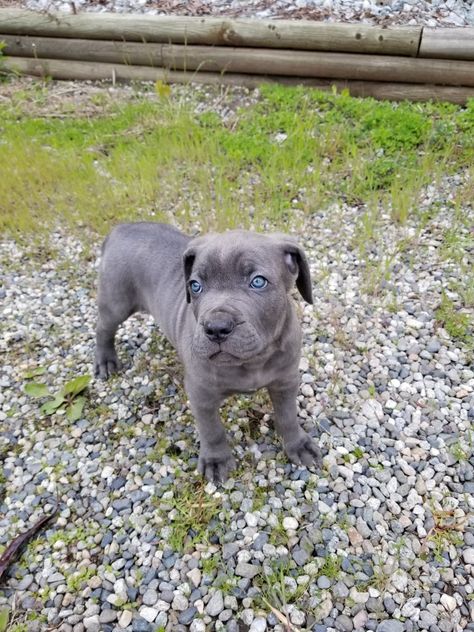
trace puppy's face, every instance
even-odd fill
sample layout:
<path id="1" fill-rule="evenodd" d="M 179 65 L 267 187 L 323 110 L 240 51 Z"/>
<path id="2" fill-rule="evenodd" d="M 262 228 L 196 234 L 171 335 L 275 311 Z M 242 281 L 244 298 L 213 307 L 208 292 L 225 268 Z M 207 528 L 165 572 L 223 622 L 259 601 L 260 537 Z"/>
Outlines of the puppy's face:
<path id="1" fill-rule="evenodd" d="M 306 302 L 312 303 L 311 284 L 307 262 L 303 252 L 291 238 L 283 235 L 264 235 L 237 230 L 221 234 L 212 234 L 192 240 L 184 254 L 184 271 L 187 299 L 191 304 L 196 320 L 196 326 L 192 344 L 195 355 L 214 363 L 239 365 L 261 354 L 268 346 L 281 337 L 288 312 L 289 292 L 295 283 Z"/>

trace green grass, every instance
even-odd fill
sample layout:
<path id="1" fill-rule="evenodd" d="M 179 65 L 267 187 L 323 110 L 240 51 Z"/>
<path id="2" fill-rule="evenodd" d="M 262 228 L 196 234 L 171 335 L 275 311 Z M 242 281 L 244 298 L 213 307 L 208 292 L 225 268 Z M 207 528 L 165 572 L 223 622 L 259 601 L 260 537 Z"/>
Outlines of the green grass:
<path id="1" fill-rule="evenodd" d="M 470 348 L 474 348 L 474 320 L 471 314 L 460 310 L 452 300 L 444 292 L 440 304 L 436 312 L 436 317 L 438 322 L 447 332 L 453 339 L 466 343 Z"/>
<path id="2" fill-rule="evenodd" d="M 468 165 L 473 156 L 474 104 L 466 109 L 446 104 L 395 104 L 295 88 L 265 85 L 258 103 L 241 111 L 231 127 L 210 111 L 195 115 L 193 105 L 176 98 L 137 99 L 126 103 L 96 98 L 98 114 L 83 117 L 70 105 L 60 118 L 30 115 L 27 105 L 33 98 L 41 102 L 47 89 L 31 88 L 10 103 L 0 105 L 2 178 L 0 185 L 2 204 L 0 228 L 16 234 L 41 233 L 61 217 L 61 223 L 103 233 L 116 221 L 127 219 L 170 219 L 186 226 L 198 220 L 204 230 L 253 225 L 260 228 L 267 223 L 284 228 L 298 217 L 337 200 L 356 204 L 372 201 L 372 215 L 380 201 L 389 206 L 395 222 L 403 223 L 415 207 L 421 187 L 443 173 Z M 365 240 L 376 223 L 370 215 L 362 231 Z"/>
<path id="3" fill-rule="evenodd" d="M 170 508 L 166 510 L 166 519 L 171 512 L 172 518 L 170 523 L 171 531 L 168 542 L 171 548 L 177 551 L 182 551 L 196 543 L 208 543 L 211 536 L 217 533 L 219 529 L 224 527 L 223 523 L 218 518 L 222 503 L 221 498 L 209 495 L 204 490 L 206 482 L 202 480 L 188 481 L 177 487 L 170 499 L 166 501 Z M 159 499 L 155 500 L 158 505 L 163 502 Z M 206 568 L 210 569 L 210 564 Z"/>
<path id="4" fill-rule="evenodd" d="M 286 613 L 287 607 L 290 604 L 298 605 L 299 602 L 307 592 L 308 588 L 308 583 L 297 584 L 295 589 L 293 581 L 289 582 L 287 578 L 295 579 L 294 562 L 285 558 L 278 560 L 273 560 L 267 573 L 263 572 L 258 577 L 256 583 L 261 592 L 260 596 L 263 608 L 274 607 L 278 612 Z"/>
<path id="5" fill-rule="evenodd" d="M 333 554 L 329 554 L 325 559 L 324 563 L 319 572 L 319 576 L 325 576 L 330 579 L 335 580 L 338 578 L 341 571 L 342 558 L 339 556 Z"/>
<path id="6" fill-rule="evenodd" d="M 69 592 L 77 592 L 83 588 L 88 580 L 96 574 L 95 570 L 91 568 L 87 568 L 83 567 L 83 568 L 75 572 L 67 577 L 66 582 L 67 587 Z"/>
<path id="7" fill-rule="evenodd" d="M 426 255 L 424 237 L 431 232 L 438 241 L 439 268 L 447 269 L 445 291 L 436 318 L 450 336 L 471 351 L 474 347 L 472 308 L 474 304 L 474 276 L 471 253 L 474 246 L 472 201 L 474 197 L 474 99 L 465 107 L 442 103 L 392 103 L 284 86 L 263 86 L 254 102 L 224 118 L 209 109 L 219 93 L 195 88 L 157 86 L 150 91 L 111 94 L 97 87 L 83 98 L 61 100 L 50 84 L 37 82 L 9 90 L 9 97 L 0 102 L 0 157 L 2 168 L 0 183 L 0 231 L 23 242 L 36 262 L 60 258 L 44 236 L 56 227 L 83 238 L 85 259 L 96 258 L 93 246 L 117 221 L 152 220 L 168 221 L 186 230 L 221 230 L 234 227 L 305 231 L 305 218 L 322 210 L 322 229 L 337 235 L 343 225 L 340 250 L 334 252 L 336 262 L 347 248 L 358 253 L 361 291 L 384 300 L 388 311 L 398 311 L 396 287 L 391 287 L 393 271 L 401 262 L 410 267 Z M 443 198 L 442 177 L 463 174 L 453 193 Z M 427 205 L 423 201 L 427 189 L 434 184 L 437 198 Z M 65 270 L 80 270 L 76 261 L 57 261 Z M 340 338 L 337 345 L 350 348 L 350 342 Z M 227 104 L 228 93 L 223 91 L 218 100 Z M 331 271 L 321 269 L 317 284 Z M 349 223 L 343 214 L 354 211 Z"/>

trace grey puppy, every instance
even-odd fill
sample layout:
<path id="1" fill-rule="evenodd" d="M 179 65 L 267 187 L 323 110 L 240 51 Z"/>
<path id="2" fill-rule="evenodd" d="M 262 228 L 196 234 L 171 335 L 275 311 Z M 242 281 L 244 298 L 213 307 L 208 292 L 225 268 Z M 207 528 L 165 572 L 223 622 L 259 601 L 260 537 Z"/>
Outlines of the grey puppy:
<path id="1" fill-rule="evenodd" d="M 312 304 L 312 291 L 308 264 L 303 251 L 291 237 L 279 234 L 265 235 L 241 230 L 190 238 L 169 225 L 141 222 L 120 225 L 113 229 L 104 242 L 99 278 L 97 338 L 95 374 L 104 379 L 119 368 L 113 340 L 118 326 L 132 314 L 139 311 L 152 314 L 163 332 L 178 351 L 185 368 L 185 386 L 198 427 L 200 440 L 198 470 L 210 481 L 224 480 L 236 465 L 219 416 L 219 408 L 225 398 L 234 393 L 247 393 L 263 387 L 268 389 L 274 408 L 276 428 L 282 437 L 286 454 L 293 463 L 311 466 L 319 456 L 317 445 L 298 423 L 296 399 L 299 386 L 299 363 L 301 348 L 301 328 L 289 293 L 295 284 L 305 301 Z"/>

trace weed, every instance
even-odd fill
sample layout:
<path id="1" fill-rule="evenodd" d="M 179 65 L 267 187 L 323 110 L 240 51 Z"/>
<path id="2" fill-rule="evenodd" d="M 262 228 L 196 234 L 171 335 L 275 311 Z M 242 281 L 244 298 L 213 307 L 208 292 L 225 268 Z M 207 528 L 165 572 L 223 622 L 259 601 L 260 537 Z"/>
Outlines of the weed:
<path id="1" fill-rule="evenodd" d="M 221 506 L 221 497 L 206 495 L 204 481 L 199 480 L 195 482 L 190 481 L 180 487 L 176 487 L 173 497 L 169 499 L 169 504 L 174 511 L 170 512 L 173 516 L 171 523 L 171 531 L 169 543 L 174 550 L 181 551 L 193 543 L 200 542 L 208 542 L 210 537 L 218 531 L 221 523 L 217 520 Z"/>
<path id="2" fill-rule="evenodd" d="M 461 517 L 456 514 L 455 510 L 451 509 L 439 509 L 434 508 L 432 511 L 435 524 L 430 530 L 422 543 L 421 554 L 426 557 L 428 550 L 432 550 L 435 558 L 438 562 L 443 560 L 443 555 L 449 546 L 460 547 L 464 541 L 462 534 L 464 530 L 467 520 L 465 514 Z"/>
<path id="3" fill-rule="evenodd" d="M 436 318 L 438 322 L 447 332 L 453 339 L 472 344 L 474 337 L 472 328 L 474 323 L 469 315 L 459 310 L 451 299 L 443 292 L 440 304 L 436 311 Z"/>
<path id="4" fill-rule="evenodd" d="M 472 452 L 472 450 L 466 446 L 460 441 L 456 441 L 449 446 L 449 451 L 456 460 L 460 462 L 464 461 L 468 462 Z"/>
<path id="5" fill-rule="evenodd" d="M 203 574 L 208 575 L 212 575 L 218 567 L 219 561 L 216 555 L 212 555 L 211 557 L 205 558 L 202 559 L 201 564 Z"/>
<path id="6" fill-rule="evenodd" d="M 357 460 L 361 459 L 364 457 L 364 453 L 361 447 L 360 446 L 356 446 L 352 452 L 352 453 Z"/>
<path id="7" fill-rule="evenodd" d="M 295 564 L 286 558 L 272 561 L 269 572 L 264 572 L 256 578 L 256 583 L 261 591 L 261 597 L 263 604 L 269 606 L 286 616 L 288 604 L 297 603 L 307 591 L 308 585 L 304 583 L 298 584 L 293 576 L 292 566 Z"/>
<path id="8" fill-rule="evenodd" d="M 87 388 L 91 378 L 89 375 L 83 375 L 69 381 L 48 401 L 41 406 L 41 412 L 46 415 L 51 415 L 56 412 L 65 412 L 67 417 L 71 421 L 75 421 L 81 417 L 86 398 L 80 394 Z M 30 382 L 25 385 L 24 392 L 32 397 L 39 398 L 50 396 L 49 390 L 46 384 L 34 382 Z"/>
<path id="9" fill-rule="evenodd" d="M 319 571 L 319 575 L 328 577 L 330 579 L 337 579 L 341 571 L 342 557 L 334 554 L 331 554 L 326 557 L 322 566 Z"/>
<path id="10" fill-rule="evenodd" d="M 69 591 L 75 593 L 82 589 L 87 581 L 94 575 L 96 571 L 91 568 L 84 567 L 78 571 L 67 577 L 66 582 Z"/>

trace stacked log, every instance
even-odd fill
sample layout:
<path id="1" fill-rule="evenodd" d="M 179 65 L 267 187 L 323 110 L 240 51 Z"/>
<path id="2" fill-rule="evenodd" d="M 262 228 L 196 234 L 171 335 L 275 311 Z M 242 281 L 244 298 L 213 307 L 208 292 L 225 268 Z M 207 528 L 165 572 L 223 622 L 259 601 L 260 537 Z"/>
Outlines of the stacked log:
<path id="1" fill-rule="evenodd" d="M 474 96 L 474 28 L 430 29 L 419 27 L 384 28 L 376 26 L 282 20 L 277 21 L 188 17 L 103 14 L 48 14 L 0 8 L 0 41 L 4 42 L 5 63 L 8 69 L 28 74 L 64 79 L 158 80 L 172 82 L 225 83 L 253 87 L 265 82 L 311 85 L 320 89 L 347 88 L 351 94 L 385 99 L 444 100 L 462 104 Z"/>

